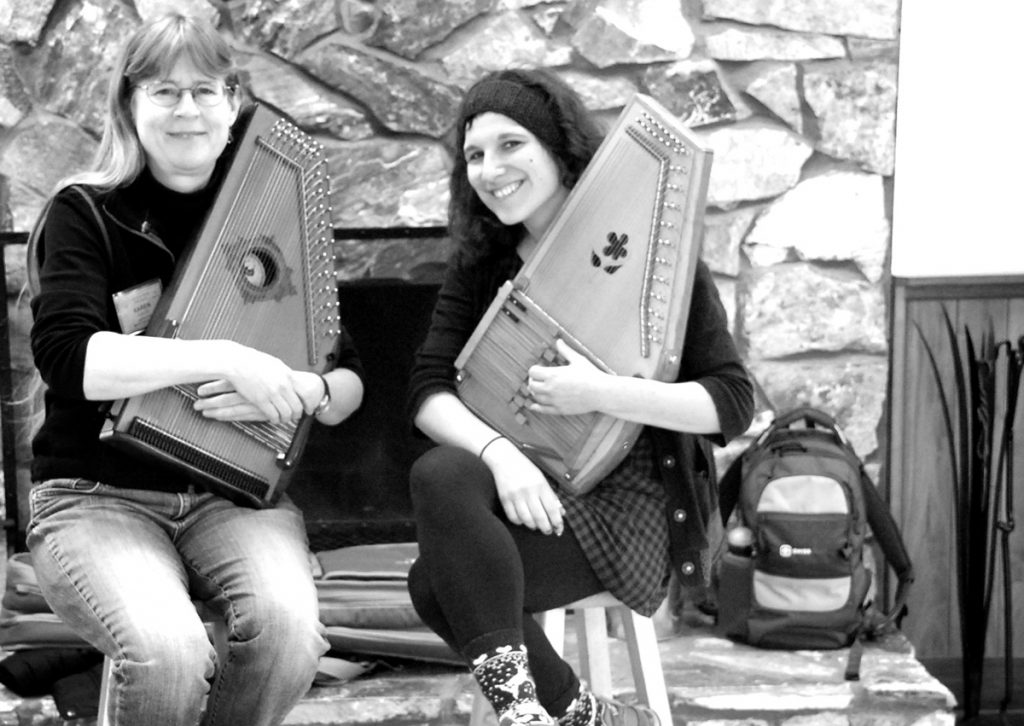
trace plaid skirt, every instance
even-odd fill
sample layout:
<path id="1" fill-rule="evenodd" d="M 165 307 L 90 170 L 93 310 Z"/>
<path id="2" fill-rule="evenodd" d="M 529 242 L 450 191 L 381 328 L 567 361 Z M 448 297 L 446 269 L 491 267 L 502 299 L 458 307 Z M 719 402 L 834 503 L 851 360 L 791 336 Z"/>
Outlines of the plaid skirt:
<path id="1" fill-rule="evenodd" d="M 645 428 L 629 455 L 605 479 L 584 495 L 575 496 L 559 490 L 559 496 L 566 510 L 565 518 L 575 534 L 596 574 L 607 590 L 626 605 L 642 615 L 651 616 L 666 597 L 670 572 L 669 543 L 665 493 L 654 460 L 652 444 Z"/>

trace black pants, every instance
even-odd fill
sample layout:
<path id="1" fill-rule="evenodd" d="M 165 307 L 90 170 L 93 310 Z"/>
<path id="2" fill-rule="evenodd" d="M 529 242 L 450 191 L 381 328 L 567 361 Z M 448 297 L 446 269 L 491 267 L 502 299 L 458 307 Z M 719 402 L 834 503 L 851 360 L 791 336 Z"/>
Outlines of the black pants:
<path id="1" fill-rule="evenodd" d="M 530 667 L 536 681 L 539 700 L 551 714 L 561 715 L 578 692 L 578 679 L 570 666 L 558 655 L 530 614 L 551 609 L 604 590 L 568 525 L 560 537 L 509 523 L 502 511 L 490 470 L 474 455 L 455 447 L 441 446 L 427 452 L 414 464 L 411 474 L 411 492 L 416 520 L 420 557 L 410 570 L 409 587 L 413 603 L 424 622 L 468 661 L 500 645 L 522 642 L 527 646 Z"/>

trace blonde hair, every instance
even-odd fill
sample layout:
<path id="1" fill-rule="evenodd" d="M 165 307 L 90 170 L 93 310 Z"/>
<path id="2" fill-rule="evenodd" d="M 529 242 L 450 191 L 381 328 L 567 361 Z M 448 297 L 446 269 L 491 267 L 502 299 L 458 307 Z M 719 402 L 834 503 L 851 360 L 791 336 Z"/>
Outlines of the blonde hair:
<path id="1" fill-rule="evenodd" d="M 232 93 L 239 93 L 237 74 L 230 47 L 213 25 L 203 19 L 179 13 L 171 13 L 142 24 L 129 39 L 118 58 L 109 80 L 103 133 L 90 169 L 67 177 L 58 182 L 55 191 L 72 184 L 87 184 L 107 190 L 132 182 L 145 167 L 145 156 L 134 125 L 131 109 L 131 93 L 137 83 L 145 79 L 166 76 L 180 59 L 187 58 L 199 72 L 214 77 L 223 77 Z"/>
<path id="2" fill-rule="evenodd" d="M 167 76 L 180 59 L 186 58 L 204 75 L 222 78 L 237 98 L 240 93 L 236 69 L 229 44 L 208 21 L 179 13 L 171 13 L 142 24 L 128 40 L 115 63 L 108 85 L 103 132 L 90 169 L 70 175 L 57 183 L 52 194 L 74 184 L 87 184 L 102 190 L 109 190 L 131 182 L 145 169 L 145 155 L 136 131 L 131 110 L 131 93 L 136 83 L 146 79 Z M 10 403 L 21 411 L 17 418 L 18 424 L 26 427 L 30 436 L 37 430 L 45 416 L 41 398 L 46 386 L 34 368 L 18 399 Z M 46 214 L 47 204 L 32 230 L 27 252 L 28 280 L 19 298 L 19 304 L 26 304 L 36 292 L 32 277 L 38 274 L 36 242 Z"/>

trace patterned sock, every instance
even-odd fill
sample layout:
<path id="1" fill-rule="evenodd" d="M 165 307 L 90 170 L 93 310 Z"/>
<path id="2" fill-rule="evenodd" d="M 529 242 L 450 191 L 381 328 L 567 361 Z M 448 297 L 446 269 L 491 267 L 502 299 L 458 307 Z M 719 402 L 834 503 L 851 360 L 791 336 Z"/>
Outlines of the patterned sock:
<path id="1" fill-rule="evenodd" d="M 582 682 L 578 695 L 569 705 L 564 715 L 558 718 L 557 722 L 558 726 L 596 726 L 597 708 L 596 698 Z"/>
<path id="2" fill-rule="evenodd" d="M 508 646 L 499 647 L 485 653 L 472 660 L 471 664 L 472 672 L 484 695 L 492 705 L 498 717 L 499 724 L 529 725 L 534 724 L 553 724 L 553 721 L 537 700 L 535 684 L 529 670 L 525 646 Z"/>

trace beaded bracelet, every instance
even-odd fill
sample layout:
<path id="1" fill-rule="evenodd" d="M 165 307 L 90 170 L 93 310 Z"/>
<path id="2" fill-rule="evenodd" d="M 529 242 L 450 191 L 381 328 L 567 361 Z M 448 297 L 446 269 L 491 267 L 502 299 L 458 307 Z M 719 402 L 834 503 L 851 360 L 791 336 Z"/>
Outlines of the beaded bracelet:
<path id="1" fill-rule="evenodd" d="M 330 387 L 325 377 L 321 374 L 317 374 L 324 386 L 324 395 L 313 411 L 311 415 L 315 417 L 324 413 L 330 405 L 331 401 L 331 394 Z"/>

